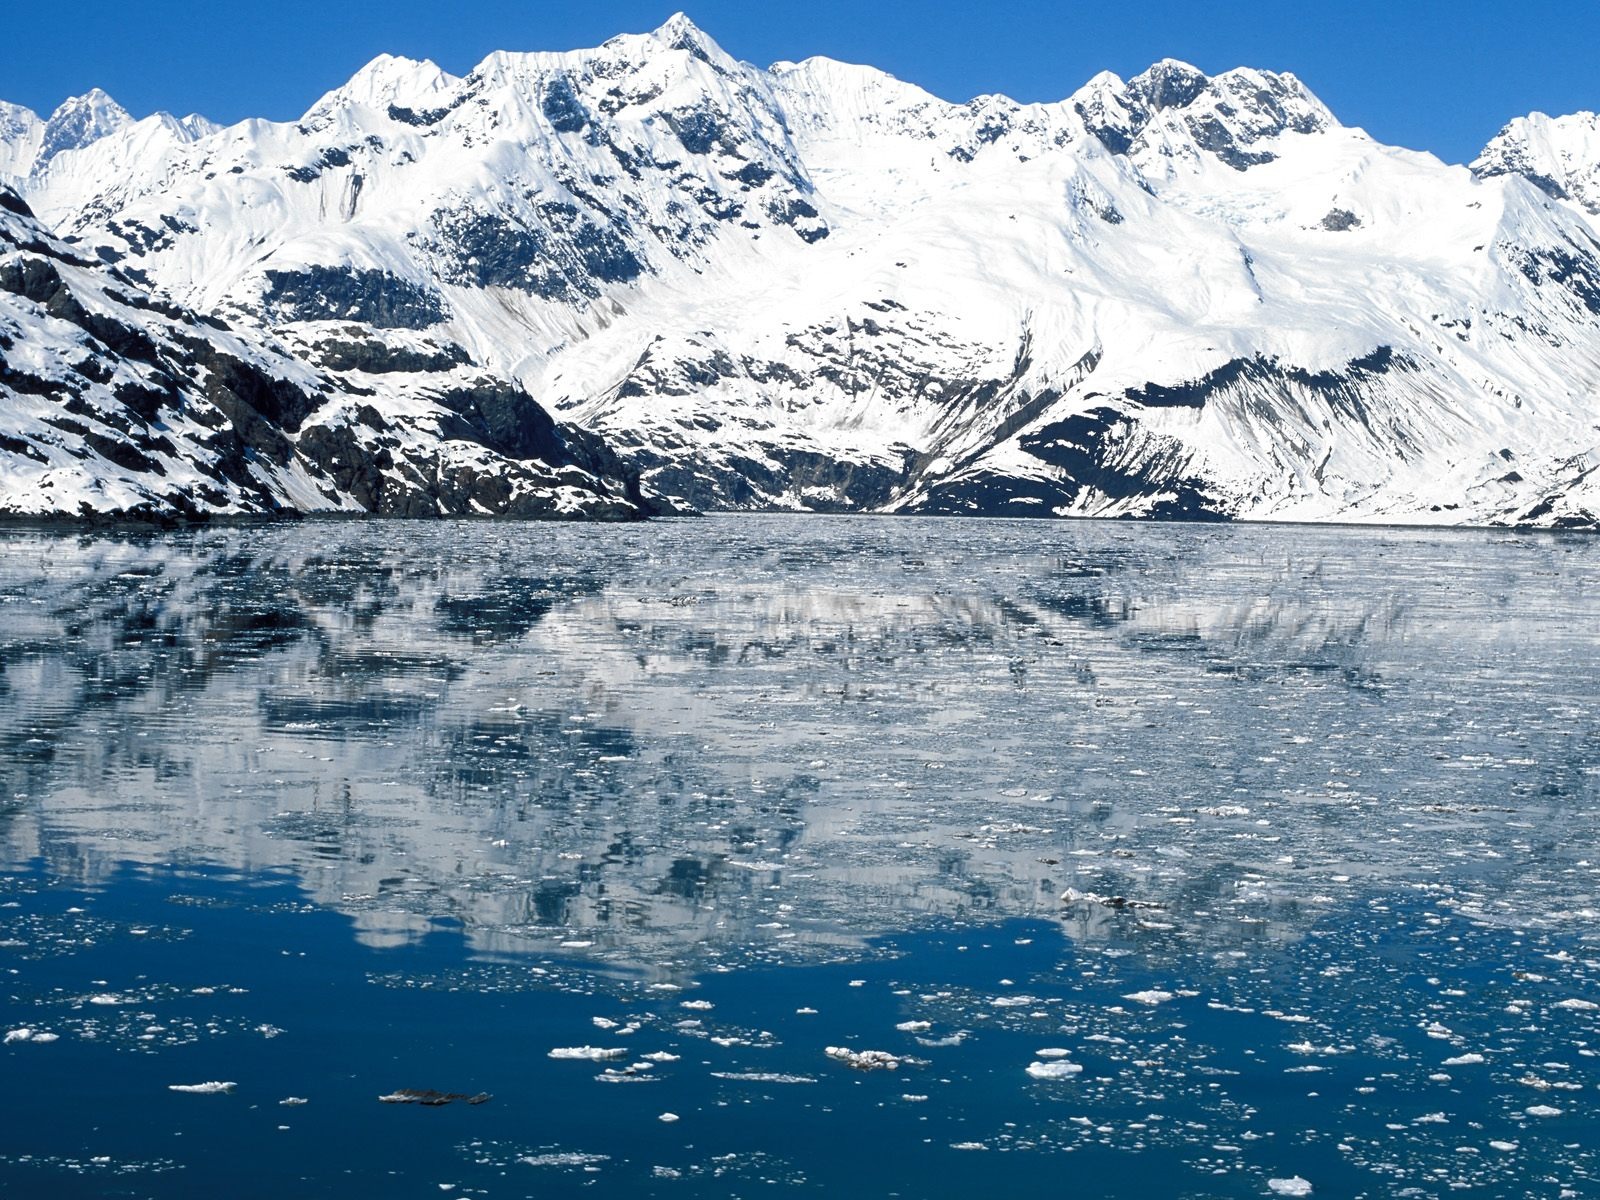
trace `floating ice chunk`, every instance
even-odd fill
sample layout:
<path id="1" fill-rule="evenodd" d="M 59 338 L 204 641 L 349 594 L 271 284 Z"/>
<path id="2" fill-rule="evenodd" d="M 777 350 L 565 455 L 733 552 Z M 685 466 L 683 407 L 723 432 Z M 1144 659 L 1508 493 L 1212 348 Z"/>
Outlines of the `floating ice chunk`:
<path id="1" fill-rule="evenodd" d="M 592 1024 L 596 1027 L 605 1030 L 616 1029 L 620 1023 L 611 1019 L 599 1016 L 591 1017 Z"/>
<path id="2" fill-rule="evenodd" d="M 1043 1059 L 1058 1059 L 1068 1057 L 1070 1053 L 1067 1049 L 1055 1047 L 1049 1047 L 1035 1050 L 1036 1057 Z"/>
<path id="3" fill-rule="evenodd" d="M 1570 998 L 1555 1003 L 1554 1007 L 1574 1011 L 1591 1011 L 1600 1010 L 1600 1004 L 1591 1001 L 1575 998 Z"/>
<path id="4" fill-rule="evenodd" d="M 899 1023 L 895 1026 L 897 1031 L 913 1033 L 928 1031 L 931 1027 L 931 1023 L 924 1020 L 912 1020 Z"/>
<path id="5" fill-rule="evenodd" d="M 951 1149 L 962 1151 L 986 1151 L 990 1148 L 982 1142 L 967 1142 L 951 1143 Z"/>
<path id="6" fill-rule="evenodd" d="M 43 1031 L 35 1031 L 32 1040 L 33 1044 L 47 1044 L 59 1040 L 59 1035 L 53 1032 Z"/>
<path id="7" fill-rule="evenodd" d="M 1123 996 L 1124 999 L 1149 1006 L 1155 1006 L 1167 1002 L 1174 998 L 1174 993 L 1158 989 L 1148 989 Z"/>
<path id="8" fill-rule="evenodd" d="M 730 1081 L 778 1084 L 811 1084 L 817 1082 L 813 1077 L 794 1074 L 766 1072 L 711 1072 L 712 1077 Z"/>
<path id="9" fill-rule="evenodd" d="M 181 1093 L 192 1094 L 224 1094 L 231 1093 L 237 1086 L 235 1082 L 210 1081 L 196 1084 L 190 1084 L 168 1085 L 168 1090 Z"/>
<path id="10" fill-rule="evenodd" d="M 819 1012 L 817 1009 L 809 1007 L 802 1007 L 795 1010 L 797 1015 L 815 1015 Z"/>
<path id="11" fill-rule="evenodd" d="M 884 1069 L 895 1070 L 901 1066 L 902 1059 L 888 1052 L 879 1050 L 865 1050 L 857 1051 L 846 1047 L 830 1046 L 825 1048 L 825 1053 L 832 1058 L 854 1068 L 862 1070 Z"/>
<path id="12" fill-rule="evenodd" d="M 299 1106 L 308 1103 L 308 1099 L 300 1097 L 290 1096 L 278 1101 L 281 1106 Z"/>
<path id="13" fill-rule="evenodd" d="M 8 1045 L 17 1042 L 31 1041 L 35 1036 L 35 1030 L 28 1028 L 18 1028 L 8 1031 L 4 1036 L 4 1044 Z"/>
<path id="14" fill-rule="evenodd" d="M 656 1051 L 640 1056 L 645 1060 L 654 1063 L 666 1063 L 679 1061 L 680 1056 L 666 1051 Z"/>
<path id="15" fill-rule="evenodd" d="M 1043 1080 L 1056 1080 L 1068 1078 L 1082 1072 L 1083 1067 L 1079 1064 L 1058 1060 L 1052 1061 L 1035 1061 L 1025 1068 L 1027 1074 L 1033 1078 Z"/>
<path id="16" fill-rule="evenodd" d="M 548 1053 L 550 1059 L 572 1060 L 603 1061 L 619 1059 L 627 1056 L 628 1052 L 626 1048 L 605 1048 L 584 1045 L 586 1046 L 552 1048 Z"/>
<path id="17" fill-rule="evenodd" d="M 1544 1118 L 1554 1117 L 1562 1115 L 1562 1110 L 1543 1104 L 1528 1107 L 1524 1110 L 1527 1115 Z"/>
<path id="18" fill-rule="evenodd" d="M 664 1112 L 658 1115 L 658 1120 L 665 1123 L 673 1123 L 680 1119 L 677 1114 L 669 1112 Z"/>
<path id="19" fill-rule="evenodd" d="M 516 1161 L 530 1166 L 589 1167 L 609 1160 L 609 1155 L 574 1152 L 553 1152 L 519 1157 Z"/>
<path id="20" fill-rule="evenodd" d="M 708 1011 L 714 1008 L 714 1003 L 706 1000 L 695 999 L 680 1002 L 680 1007 L 690 1010 L 701 1011 Z"/>
<path id="21" fill-rule="evenodd" d="M 1480 1053 L 1471 1052 L 1447 1058 L 1442 1065 L 1449 1067 L 1481 1064 L 1485 1062 L 1485 1057 Z"/>
<path id="22" fill-rule="evenodd" d="M 1287 1178 L 1273 1178 L 1268 1180 L 1268 1188 L 1277 1195 L 1296 1197 L 1303 1197 L 1312 1194 L 1312 1186 L 1309 1181 L 1297 1175 Z"/>
<path id="23" fill-rule="evenodd" d="M 1519 1144 L 1515 1142 L 1500 1140 L 1493 1140 L 1488 1143 L 1491 1148 L 1503 1152 L 1513 1152 L 1518 1149 Z"/>

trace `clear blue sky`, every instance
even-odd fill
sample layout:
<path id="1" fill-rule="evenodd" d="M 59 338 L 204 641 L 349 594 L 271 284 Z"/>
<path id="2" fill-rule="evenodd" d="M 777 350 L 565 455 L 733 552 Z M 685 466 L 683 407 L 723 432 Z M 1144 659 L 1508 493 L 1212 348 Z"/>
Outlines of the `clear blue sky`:
<path id="1" fill-rule="evenodd" d="M 381 51 L 431 59 L 461 74 L 492 50 L 568 49 L 597 44 L 617 32 L 652 29 L 680 6 L 734 56 L 760 64 L 818 54 L 876 65 L 950 100 L 999 91 L 1025 101 L 1061 99 L 1102 68 L 1128 76 L 1164 55 L 1185 59 L 1210 72 L 1245 65 L 1295 71 L 1348 124 L 1363 126 L 1380 139 L 1465 161 L 1509 118 L 1537 109 L 1556 114 L 1600 107 L 1600 0 L 1237 0 L 1134 0 L 949 0 L 875 4 L 858 0 L 661 0 L 563 0 L 273 0 L 267 4 L 168 0 L 81 0 L 71 5 L 5 0 L 0 22 L 0 97 L 47 113 L 66 96 L 102 86 L 138 117 L 161 108 L 230 122 L 249 115 L 289 120 Z"/>

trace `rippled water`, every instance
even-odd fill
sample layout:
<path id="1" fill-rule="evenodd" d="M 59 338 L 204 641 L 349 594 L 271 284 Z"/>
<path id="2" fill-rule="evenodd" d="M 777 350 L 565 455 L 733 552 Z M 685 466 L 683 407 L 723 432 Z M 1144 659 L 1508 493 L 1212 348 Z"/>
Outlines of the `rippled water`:
<path id="1" fill-rule="evenodd" d="M 1363 1195 L 1591 1196 L 1600 1141 L 1600 541 L 1578 537 L 1375 530 L 748 517 L 615 528 L 362 522 L 95 536 L 0 532 L 0 936 L 9 1119 L 0 1125 L 0 1190 L 65 1196 L 234 1194 L 245 1170 L 263 1195 L 746 1195 L 793 1191 L 952 1197 L 995 1186 L 1134 1196 Z M 494 1095 L 487 1104 L 378 1104 L 399 1087 Z M 895 1069 L 855 1069 L 827 1047 L 886 1051 Z M 169 1091 L 215 1080 L 232 1091 Z M 614 1057 L 549 1056 L 587 1046 Z"/>

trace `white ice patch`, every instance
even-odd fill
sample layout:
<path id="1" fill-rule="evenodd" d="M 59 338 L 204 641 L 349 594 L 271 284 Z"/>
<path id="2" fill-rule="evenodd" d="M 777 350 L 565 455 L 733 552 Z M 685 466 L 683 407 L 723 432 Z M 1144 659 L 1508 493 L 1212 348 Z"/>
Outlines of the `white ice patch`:
<path id="1" fill-rule="evenodd" d="M 231 1093 L 237 1086 L 235 1082 L 209 1081 L 201 1083 L 168 1085 L 168 1090 L 181 1093 L 210 1095 Z"/>
<path id="2" fill-rule="evenodd" d="M 539 1167 L 549 1166 L 562 1167 L 589 1167 L 609 1160 L 609 1155 L 575 1152 L 553 1152 L 519 1157 L 516 1161 L 522 1164 Z"/>
<path id="3" fill-rule="evenodd" d="M 1312 1186 L 1309 1181 L 1297 1175 L 1287 1178 L 1273 1178 L 1268 1180 L 1268 1188 L 1277 1195 L 1296 1197 L 1303 1197 L 1312 1194 Z"/>
<path id="4" fill-rule="evenodd" d="M 1123 999 L 1149 1006 L 1155 1006 L 1169 1001 L 1175 997 L 1172 992 L 1156 989 L 1147 989 L 1133 993 L 1124 995 Z"/>
<path id="5" fill-rule="evenodd" d="M 550 1059 L 567 1060 L 605 1061 L 625 1058 L 629 1052 L 624 1048 L 605 1048 L 585 1045 L 585 1046 L 552 1048 L 548 1053 Z"/>
<path id="6" fill-rule="evenodd" d="M 901 1066 L 902 1059 L 888 1052 L 879 1050 L 865 1050 L 857 1051 L 846 1047 L 830 1046 L 825 1048 L 826 1055 L 855 1069 L 866 1070 L 882 1069 L 895 1070 Z"/>
<path id="7" fill-rule="evenodd" d="M 1043 1080 L 1058 1080 L 1068 1078 L 1082 1072 L 1083 1067 L 1079 1064 L 1058 1060 L 1053 1061 L 1035 1061 L 1025 1068 L 1027 1074 L 1033 1078 Z"/>

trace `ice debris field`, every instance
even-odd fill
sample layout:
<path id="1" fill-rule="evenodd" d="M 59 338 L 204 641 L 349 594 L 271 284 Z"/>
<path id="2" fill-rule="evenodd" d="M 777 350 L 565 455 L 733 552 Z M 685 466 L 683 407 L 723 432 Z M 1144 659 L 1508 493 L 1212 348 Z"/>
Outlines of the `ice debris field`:
<path id="1" fill-rule="evenodd" d="M 0 1023 L 11 1116 L 0 1131 L 0 1191 L 61 1196 L 226 1194 L 245 1162 L 264 1194 L 739 1196 L 785 1192 L 935 1196 L 1071 1188 L 1083 1196 L 1588 1196 L 1596 1192 L 1600 1029 L 1600 678 L 1592 617 L 1600 560 L 1590 539 L 1560 535 L 774 518 L 579 531 L 327 525 L 66 537 L 13 530 L 0 541 L 0 740 L 6 777 L 0 832 Z"/>

